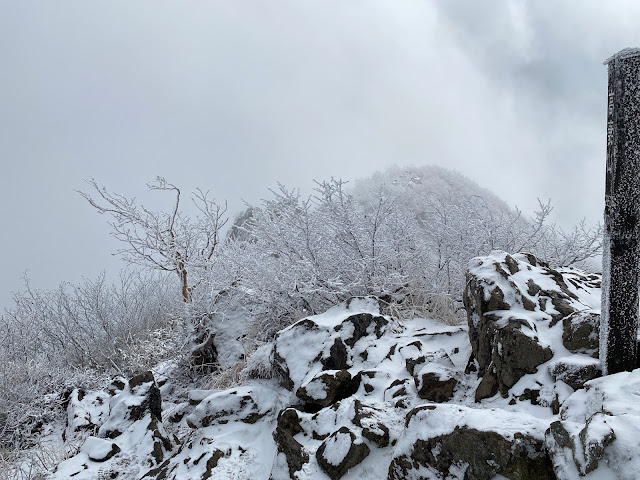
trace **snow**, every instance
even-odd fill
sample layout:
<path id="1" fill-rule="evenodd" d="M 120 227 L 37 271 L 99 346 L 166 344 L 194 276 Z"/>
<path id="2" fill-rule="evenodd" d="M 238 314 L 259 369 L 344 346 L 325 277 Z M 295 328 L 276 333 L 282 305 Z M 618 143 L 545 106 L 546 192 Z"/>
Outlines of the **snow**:
<path id="1" fill-rule="evenodd" d="M 91 436 L 89 436 L 85 441 L 80 451 L 87 454 L 89 458 L 97 460 L 101 460 L 106 458 L 113 448 L 114 443 L 111 441 Z"/>
<path id="2" fill-rule="evenodd" d="M 427 373 L 434 374 L 441 380 L 446 380 L 452 377 L 452 369 L 435 362 L 433 363 L 428 363 L 417 372 L 417 376 L 420 377 Z M 441 361 L 441 359 L 438 360 Z"/>
<path id="3" fill-rule="evenodd" d="M 526 413 L 518 412 L 509 412 L 502 409 L 494 408 L 480 409 L 462 405 L 442 404 L 433 409 L 422 409 L 412 416 L 404 436 L 398 443 L 397 451 L 401 451 L 412 446 L 417 438 L 431 438 L 451 433 L 458 425 L 483 431 L 492 431 L 500 434 L 506 438 L 513 439 L 515 434 L 527 434 L 535 438 L 542 439 L 548 424 L 545 420 Z"/>
<path id="4" fill-rule="evenodd" d="M 326 327 L 332 327 L 340 323 L 346 318 L 351 315 L 362 313 L 368 313 L 374 315 L 380 315 L 380 310 L 378 300 L 373 297 L 355 297 L 349 301 L 333 307 L 321 314 L 309 317 L 308 318 L 312 320 L 318 325 Z"/>
<path id="5" fill-rule="evenodd" d="M 310 381 L 302 385 L 305 389 L 308 396 L 311 398 L 318 400 L 322 400 L 327 398 L 327 393 L 325 385 L 321 378 L 314 378 Z M 322 373 L 331 373 L 326 371 Z"/>
<path id="6" fill-rule="evenodd" d="M 212 393 L 199 403 L 192 413 L 187 418 L 187 423 L 197 426 L 207 426 L 211 422 L 219 422 L 245 418 L 250 415 L 266 416 L 275 414 L 278 401 L 277 393 L 271 388 L 259 385 L 251 386 L 242 386 L 222 391 Z"/>
<path id="7" fill-rule="evenodd" d="M 323 456 L 326 461 L 332 465 L 338 466 L 343 462 L 351 447 L 351 437 L 349 433 L 339 432 L 329 438 L 326 444 L 326 448 L 324 451 Z"/>

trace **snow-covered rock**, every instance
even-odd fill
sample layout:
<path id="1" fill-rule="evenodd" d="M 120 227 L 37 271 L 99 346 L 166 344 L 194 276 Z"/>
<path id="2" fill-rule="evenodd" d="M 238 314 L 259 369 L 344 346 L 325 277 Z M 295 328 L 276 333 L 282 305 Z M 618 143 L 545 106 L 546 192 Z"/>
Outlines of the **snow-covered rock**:
<path id="1" fill-rule="evenodd" d="M 545 449 L 544 434 L 547 423 L 527 414 L 507 412 L 499 409 L 475 409 L 459 405 L 424 405 L 415 408 L 408 414 L 405 423 L 406 427 L 394 451 L 393 459 L 389 467 L 388 480 L 417 480 L 430 478 L 465 479 L 491 479 L 499 475 L 514 479 L 541 480 L 554 480 L 553 467 Z"/>
<path id="2" fill-rule="evenodd" d="M 458 382 L 452 369 L 436 363 L 429 363 L 420 369 L 415 378 L 416 385 L 418 396 L 423 399 L 439 403 L 445 402 L 449 400 L 453 397 L 454 389 Z"/>
<path id="3" fill-rule="evenodd" d="M 338 480 L 344 476 L 351 468 L 359 464 L 370 454 L 370 448 L 347 427 L 341 427 L 324 440 L 316 452 L 316 458 L 321 469 L 333 480 Z"/>
<path id="4" fill-rule="evenodd" d="M 306 318 L 279 332 L 275 339 L 273 353 L 274 365 L 282 380 L 284 386 L 291 390 L 300 387 L 322 370 L 345 370 L 367 359 L 369 348 L 383 336 L 389 324 L 389 319 L 381 315 L 378 300 L 372 297 L 366 298 L 355 298 L 320 315 Z"/>
<path id="5" fill-rule="evenodd" d="M 628 480 L 637 479 L 640 471 L 640 459 L 637 454 L 640 449 L 640 369 L 632 372 L 623 372 L 587 382 L 584 389 L 578 390 L 565 401 L 562 407 L 559 420 L 552 423 L 547 434 L 547 445 L 554 462 L 556 475 L 559 480 L 565 480 L 581 478 L 590 479 L 609 479 Z"/>
<path id="6" fill-rule="evenodd" d="M 310 458 L 308 451 L 304 448 L 302 444 L 295 439 L 295 435 L 304 431 L 300 424 L 301 420 L 296 409 L 292 408 L 286 408 L 281 411 L 278 417 L 277 425 L 273 435 L 275 441 L 277 446 L 277 457 L 274 462 L 274 469 L 284 478 L 295 478 L 294 475 L 302 469 L 304 465 L 308 463 Z M 285 476 L 287 472 L 289 477 Z"/>
<path id="7" fill-rule="evenodd" d="M 276 412 L 276 406 L 277 400 L 272 389 L 258 386 L 244 386 L 213 393 L 200 402 L 192 413 L 186 417 L 187 424 L 194 429 L 205 427 L 215 424 L 224 424 L 235 421 L 251 424 L 267 416 L 274 416 Z"/>
<path id="8" fill-rule="evenodd" d="M 91 433 L 96 432 L 101 425 L 105 422 L 108 416 L 110 395 L 103 391 L 85 392 L 85 390 L 77 388 L 67 392 L 63 404 L 66 404 L 67 416 L 67 423 L 63 435 L 64 440 L 73 441 L 80 434 L 87 432 Z"/>
<path id="9" fill-rule="evenodd" d="M 575 269 L 553 269 L 530 254 L 511 255 L 504 252 L 496 251 L 489 256 L 476 258 L 471 261 L 464 293 L 464 304 L 467 311 L 469 334 L 473 355 L 468 372 L 475 368 L 483 379 L 476 391 L 476 401 L 491 397 L 499 392 L 506 397 L 511 389 L 523 376 L 536 373 L 541 365 L 555 357 L 565 356 L 572 352 L 594 355 L 598 317 L 600 277 L 596 275 L 587 275 Z"/>
<path id="10" fill-rule="evenodd" d="M 329 370 L 318 373 L 296 390 L 296 396 L 306 403 L 308 408 L 323 408 L 352 395 L 357 391 L 361 380 L 361 375 L 358 375 L 354 378 L 348 370 Z"/>
<path id="11" fill-rule="evenodd" d="M 555 381 L 561 380 L 575 390 L 582 388 L 586 382 L 595 378 L 600 377 L 602 373 L 600 361 L 596 359 L 582 355 L 572 355 L 563 357 L 550 364 L 549 370 Z"/>
<path id="12" fill-rule="evenodd" d="M 108 416 L 97 431 L 97 435 L 86 438 L 78 454 L 61 463 L 57 468 L 54 477 L 61 480 L 71 478 L 76 480 L 95 479 L 99 472 L 115 473 L 126 469 L 125 465 L 132 469 L 128 473 L 132 476 L 140 476 L 151 467 L 160 465 L 174 448 L 162 422 L 162 401 L 160 391 L 152 372 L 144 372 L 133 377 L 125 384 L 119 385 L 108 402 Z M 100 412 L 104 404 L 98 404 L 93 407 Z M 132 457 L 140 459 L 139 464 L 130 462 Z M 84 398 L 97 398 L 97 392 Z"/>
<path id="13" fill-rule="evenodd" d="M 599 294 L 596 279 L 574 271 L 552 271 L 530 256 L 496 253 L 473 262 L 469 326 L 449 326 L 427 319 L 395 319 L 381 314 L 375 298 L 358 298 L 302 320 L 277 334 L 270 359 L 282 378 L 256 379 L 227 390 L 205 390 L 182 385 L 166 373 L 161 387 L 150 373 L 141 374 L 108 390 L 69 395 L 68 432 L 76 428 L 87 437 L 77 455 L 59 465 L 53 479 L 116 478 L 123 480 L 202 480 L 291 480 L 510 479 L 515 480 L 636 479 L 640 464 L 635 455 L 640 448 L 640 370 L 597 379 L 600 363 L 593 356 L 593 333 L 597 328 Z"/>
<path id="14" fill-rule="evenodd" d="M 564 347 L 574 353 L 585 354 L 595 358 L 599 357 L 599 339 L 600 315 L 592 311 L 582 311 L 568 316 L 563 319 L 563 331 L 562 340 Z"/>
<path id="15" fill-rule="evenodd" d="M 108 460 L 121 451 L 117 444 L 111 441 L 90 436 L 85 441 L 80 451 L 88 456 L 88 460 L 95 462 L 103 462 Z"/>

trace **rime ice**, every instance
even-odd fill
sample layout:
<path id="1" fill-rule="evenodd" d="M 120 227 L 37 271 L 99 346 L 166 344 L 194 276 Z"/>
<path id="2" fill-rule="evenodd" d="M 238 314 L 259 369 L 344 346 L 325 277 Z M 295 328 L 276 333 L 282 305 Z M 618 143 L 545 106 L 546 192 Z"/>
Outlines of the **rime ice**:
<path id="1" fill-rule="evenodd" d="M 638 328 L 640 237 L 640 187 L 639 182 L 640 160 L 640 84 L 637 79 L 640 74 L 640 49 L 626 48 L 604 62 L 608 65 L 607 149 L 605 204 L 605 230 L 603 259 L 602 310 L 600 342 L 600 355 L 605 375 L 635 369 L 637 353 L 636 334 Z"/>

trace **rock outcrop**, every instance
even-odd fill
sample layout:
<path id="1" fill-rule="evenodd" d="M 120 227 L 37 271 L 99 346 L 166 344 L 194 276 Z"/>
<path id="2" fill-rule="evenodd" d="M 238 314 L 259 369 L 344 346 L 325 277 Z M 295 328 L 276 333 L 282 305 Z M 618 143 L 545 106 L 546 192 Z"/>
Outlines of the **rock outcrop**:
<path id="1" fill-rule="evenodd" d="M 491 256 L 475 258 L 469 269 L 463 298 L 467 314 L 472 355 L 469 371 L 474 367 L 483 379 L 476 391 L 476 401 L 491 397 L 499 392 L 504 397 L 508 396 L 510 390 L 524 375 L 536 373 L 539 367 L 556 356 L 566 356 L 566 350 L 581 355 L 597 356 L 597 339 L 599 299 L 595 293 L 599 291 L 600 279 L 598 275 L 586 275 L 574 269 L 553 269 L 530 254 L 510 255 L 504 252 L 493 252 Z M 586 378 L 586 370 L 581 377 Z M 595 375 L 596 371 L 588 370 Z"/>
<path id="2" fill-rule="evenodd" d="M 637 400 L 640 390 L 640 369 L 632 372 L 623 372 L 594 380 L 586 384 L 585 388 L 577 391 L 566 400 L 561 408 L 560 419 L 551 424 L 546 437 L 548 449 L 554 462 L 556 475 L 559 480 L 565 480 L 581 478 L 612 478 L 630 480 L 638 477 L 638 464 L 635 460 L 640 440 L 640 405 Z"/>
<path id="3" fill-rule="evenodd" d="M 530 416 L 493 409 L 487 411 L 452 405 L 427 405 L 417 407 L 410 411 L 405 422 L 406 428 L 396 448 L 388 473 L 388 480 L 417 480 L 427 478 L 490 479 L 500 475 L 508 478 L 534 480 L 554 480 L 553 467 L 545 447 L 544 434 L 546 423 Z"/>
<path id="4" fill-rule="evenodd" d="M 460 479 L 563 480 L 582 478 L 636 479 L 640 460 L 635 460 L 640 434 L 640 410 L 636 408 L 640 376 L 633 371 L 601 379 L 595 337 L 598 327 L 598 279 L 573 270 L 553 270 L 529 255 L 494 254 L 473 261 L 465 294 L 469 326 L 448 326 L 426 319 L 394 319 L 381 313 L 377 298 L 355 298 L 322 314 L 305 318 L 278 333 L 273 343 L 271 363 L 280 376 L 222 390 L 181 388 L 146 372 L 127 380 L 118 379 L 106 392 L 70 391 L 67 397 L 67 435 L 84 441 L 77 455 L 59 465 L 53 479 L 121 478 L 166 480 L 195 479 L 305 480 L 327 478 L 334 480 Z"/>
<path id="5" fill-rule="evenodd" d="M 105 413 L 97 416 L 88 416 L 94 419 L 91 428 L 92 435 L 86 438 L 78 454 L 60 464 L 56 472 L 59 478 L 73 478 L 78 480 L 95 478 L 96 470 L 113 472 L 117 472 L 125 458 L 117 454 L 123 452 L 144 459 L 146 468 L 160 465 L 172 450 L 174 446 L 168 435 L 162 422 L 162 402 L 160 390 L 152 372 L 144 372 L 133 377 L 126 383 L 120 381 L 110 390 L 112 395 L 102 392 L 95 392 L 82 398 L 77 394 L 73 394 L 67 410 L 73 413 L 71 425 L 78 424 L 78 402 L 82 403 L 85 399 L 92 403 L 100 399 L 109 398 L 108 403 L 102 403 L 97 411 Z M 101 464 L 95 469 L 91 468 L 91 464 Z M 107 411 L 101 408 L 108 404 Z"/>

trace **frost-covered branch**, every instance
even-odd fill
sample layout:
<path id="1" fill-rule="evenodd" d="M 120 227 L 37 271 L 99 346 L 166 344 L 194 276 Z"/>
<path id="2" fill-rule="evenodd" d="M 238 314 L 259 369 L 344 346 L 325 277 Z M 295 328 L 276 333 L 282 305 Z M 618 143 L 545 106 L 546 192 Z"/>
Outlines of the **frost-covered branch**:
<path id="1" fill-rule="evenodd" d="M 184 301 L 189 302 L 196 283 L 190 277 L 190 270 L 195 269 L 207 269 L 220 242 L 220 232 L 227 221 L 226 214 L 227 204 L 221 205 L 209 197 L 209 193 L 198 189 L 191 198 L 199 214 L 192 218 L 181 211 L 181 192 L 179 188 L 168 182 L 162 177 L 158 177 L 147 185 L 151 191 L 171 192 L 175 194 L 173 206 L 169 212 L 154 211 L 137 204 L 135 199 L 111 192 L 91 178 L 86 182 L 92 187 L 93 195 L 85 192 L 79 192 L 82 197 L 101 214 L 107 214 L 112 218 L 109 222 L 114 237 L 126 246 L 116 252 L 128 263 L 175 273 L 180 281 L 180 291 Z"/>

